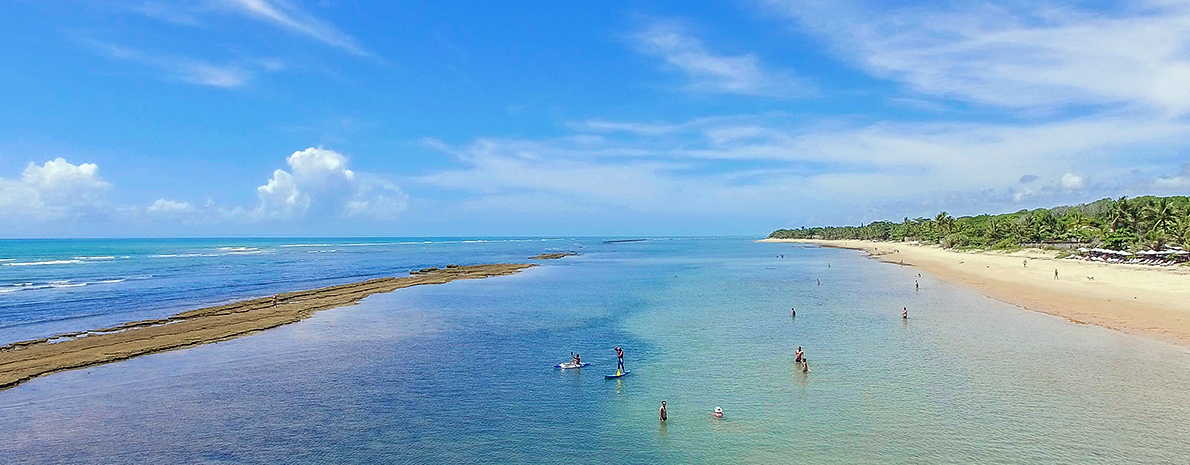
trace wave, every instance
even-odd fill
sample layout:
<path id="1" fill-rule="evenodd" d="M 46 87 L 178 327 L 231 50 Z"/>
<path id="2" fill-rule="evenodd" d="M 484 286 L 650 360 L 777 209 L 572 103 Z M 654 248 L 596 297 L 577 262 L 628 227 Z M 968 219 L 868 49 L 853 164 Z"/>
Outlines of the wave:
<path id="1" fill-rule="evenodd" d="M 261 248 L 253 247 L 229 246 L 227 247 L 219 247 L 215 250 L 225 251 L 240 252 L 255 251 L 259 251 Z"/>
<path id="2" fill-rule="evenodd" d="M 76 260 L 112 260 L 118 258 L 114 256 L 78 256 L 76 257 L 72 257 Z"/>
<path id="3" fill-rule="evenodd" d="M 71 288 L 93 285 L 114 284 L 124 282 L 130 279 L 139 280 L 150 279 L 154 275 L 138 275 L 138 276 L 75 282 L 72 280 L 58 280 L 39 283 L 30 282 L 14 283 L 6 287 L 0 287 L 0 293 L 8 293 L 20 291 L 29 291 L 46 289 Z"/>
<path id="4" fill-rule="evenodd" d="M 293 247 L 326 247 L 334 245 L 332 244 L 285 244 L 278 247 L 284 247 L 288 248 Z"/>
<path id="5" fill-rule="evenodd" d="M 83 260 L 75 259 L 70 260 L 53 260 L 30 262 L 13 262 L 3 263 L 4 266 L 30 266 L 53 265 L 57 265 L 74 264 L 83 263 Z"/>

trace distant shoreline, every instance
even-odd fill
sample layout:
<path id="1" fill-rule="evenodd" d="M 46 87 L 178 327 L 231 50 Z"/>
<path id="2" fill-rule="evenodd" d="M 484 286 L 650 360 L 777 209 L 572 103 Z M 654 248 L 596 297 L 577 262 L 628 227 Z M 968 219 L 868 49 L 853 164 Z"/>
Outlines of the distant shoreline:
<path id="1" fill-rule="evenodd" d="M 850 240 L 764 239 L 759 242 L 799 243 L 864 251 L 872 258 L 886 262 L 919 268 L 942 280 L 971 288 L 987 296 L 1031 310 L 1063 317 L 1080 324 L 1091 324 L 1129 333 L 1152 337 L 1183 346 L 1190 346 L 1190 270 L 1137 265 L 1115 264 L 1057 259 L 1053 252 L 1033 248 L 1013 253 L 991 252 L 962 252 L 904 242 L 882 242 Z M 1059 279 L 1052 279 L 1056 268 Z"/>
<path id="2" fill-rule="evenodd" d="M 118 361 L 144 355 L 237 338 L 306 319 L 318 311 L 355 304 L 367 296 L 419 285 L 440 284 L 458 280 L 510 275 L 538 265 L 528 264 L 489 264 L 468 266 L 449 265 L 446 269 L 429 268 L 412 272 L 410 276 L 382 278 L 309 290 L 277 294 L 278 301 L 275 306 L 271 297 L 243 301 L 179 313 L 168 318 L 127 323 L 119 326 L 13 343 L 0 348 L 0 389 L 5 389 L 46 374 Z"/>

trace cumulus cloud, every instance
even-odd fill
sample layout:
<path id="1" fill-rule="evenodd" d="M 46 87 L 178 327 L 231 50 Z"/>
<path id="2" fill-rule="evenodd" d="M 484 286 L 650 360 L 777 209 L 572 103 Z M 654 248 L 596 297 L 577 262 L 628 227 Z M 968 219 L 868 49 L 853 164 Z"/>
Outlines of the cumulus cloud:
<path id="1" fill-rule="evenodd" d="M 1067 172 L 1062 175 L 1059 181 L 1060 187 L 1064 190 L 1070 191 L 1083 189 L 1086 185 L 1085 180 L 1082 176 L 1077 175 L 1073 173 Z"/>
<path id="2" fill-rule="evenodd" d="M 276 169 L 267 183 L 257 188 L 257 194 L 260 202 L 254 214 L 263 218 L 299 218 L 314 214 L 320 216 L 364 217 L 382 220 L 392 220 L 407 207 L 407 196 L 396 186 L 375 177 L 357 177 L 356 173 L 349 169 L 347 157 L 332 150 L 313 147 L 295 152 L 285 159 L 290 171 Z"/>
<path id="3" fill-rule="evenodd" d="M 692 91 L 775 97 L 790 97 L 814 94 L 813 88 L 788 70 L 773 70 L 762 66 L 758 57 L 748 54 L 732 56 L 711 53 L 701 41 L 690 36 L 678 25 L 670 23 L 659 23 L 633 36 L 641 52 L 661 58 L 668 66 L 686 73 L 690 80 L 687 89 Z"/>
<path id="4" fill-rule="evenodd" d="M 84 213 L 103 201 L 103 193 L 112 186 L 100 177 L 98 166 L 92 163 L 73 165 L 61 157 L 41 164 L 29 163 L 18 180 L 0 179 L 0 210 L 7 219 L 21 221 L 39 221 L 65 218 Z"/>

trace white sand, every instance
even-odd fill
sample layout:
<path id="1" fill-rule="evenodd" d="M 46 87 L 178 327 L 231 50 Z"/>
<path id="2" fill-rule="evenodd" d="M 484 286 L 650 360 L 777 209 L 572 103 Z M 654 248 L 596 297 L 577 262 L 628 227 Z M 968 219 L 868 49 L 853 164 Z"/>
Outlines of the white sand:
<path id="1" fill-rule="evenodd" d="M 1190 270 L 1186 267 L 1157 267 L 1137 265 L 1111 264 L 1054 258 L 1055 252 L 1031 249 L 1013 253 L 989 252 L 958 252 L 934 246 L 923 246 L 906 243 L 839 240 L 788 240 L 766 239 L 765 242 L 797 242 L 867 251 L 873 258 L 919 268 L 943 280 L 971 287 L 988 296 L 1029 309 L 1064 317 L 1078 323 L 1093 324 L 1130 333 L 1150 336 L 1190 347 Z M 1057 268 L 1059 280 L 1053 279 Z"/>

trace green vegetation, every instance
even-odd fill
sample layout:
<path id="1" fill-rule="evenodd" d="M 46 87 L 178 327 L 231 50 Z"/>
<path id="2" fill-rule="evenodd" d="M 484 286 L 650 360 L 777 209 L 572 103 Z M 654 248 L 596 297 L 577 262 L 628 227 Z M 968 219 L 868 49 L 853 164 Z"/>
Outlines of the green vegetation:
<path id="1" fill-rule="evenodd" d="M 1131 199 L 1124 197 L 1114 200 L 1108 198 L 1082 205 L 1020 211 L 1006 214 L 970 216 L 955 218 L 943 211 L 932 218 L 905 218 L 902 222 L 880 221 L 860 226 L 822 227 L 776 230 L 768 238 L 787 239 L 847 239 L 897 241 L 916 241 L 939 244 L 948 248 L 1014 249 L 1026 244 L 1032 245 L 1061 242 L 1076 242 L 1091 247 L 1100 247 L 1118 250 L 1163 249 L 1167 246 L 1179 246 L 1190 250 L 1190 196 L 1160 197 L 1147 196 Z"/>

